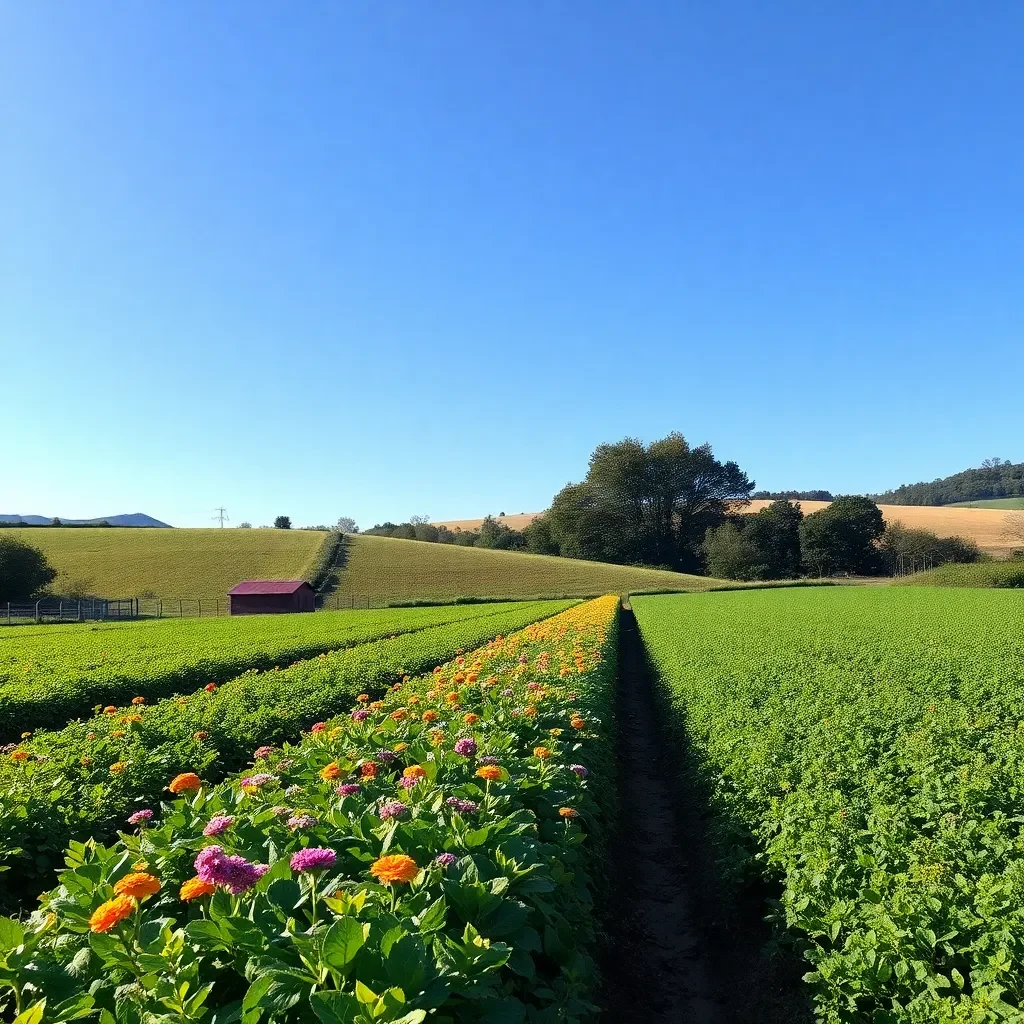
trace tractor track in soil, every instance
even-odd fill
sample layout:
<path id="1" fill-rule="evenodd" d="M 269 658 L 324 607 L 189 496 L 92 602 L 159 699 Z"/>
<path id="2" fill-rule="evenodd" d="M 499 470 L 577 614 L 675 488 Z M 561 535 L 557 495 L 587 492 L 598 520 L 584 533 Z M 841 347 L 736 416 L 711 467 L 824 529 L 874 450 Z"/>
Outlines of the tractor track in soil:
<path id="1" fill-rule="evenodd" d="M 612 879 L 606 922 L 606 943 L 602 958 L 604 1020 L 610 1024 L 805 1024 L 813 1020 L 799 978 L 804 967 L 795 957 L 768 954 L 763 902 L 744 909 L 741 921 L 720 912 L 716 895 L 714 855 L 706 834 L 706 816 L 700 800 L 683 778 L 680 750 L 663 734 L 651 673 L 633 613 L 626 602 L 621 613 L 617 707 L 619 814 L 617 833 L 609 849 Z"/>

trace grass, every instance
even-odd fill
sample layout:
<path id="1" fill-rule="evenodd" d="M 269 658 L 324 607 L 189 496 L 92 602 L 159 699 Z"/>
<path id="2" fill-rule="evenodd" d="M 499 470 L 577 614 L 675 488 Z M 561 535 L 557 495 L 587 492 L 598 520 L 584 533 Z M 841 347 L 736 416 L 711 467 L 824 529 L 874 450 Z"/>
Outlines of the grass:
<path id="1" fill-rule="evenodd" d="M 42 549 L 59 575 L 52 588 L 57 593 L 74 588 L 108 598 L 133 597 L 149 592 L 162 599 L 191 598 L 223 600 L 230 589 L 243 579 L 299 579 L 313 569 L 328 534 L 314 531 L 213 529 L 15 529 L 4 529 L 3 536 L 13 536 Z"/>
<path id="2" fill-rule="evenodd" d="M 350 594 L 397 600 L 451 600 L 458 596 L 512 598 L 555 596 L 586 596 L 642 590 L 693 591 L 723 585 L 725 581 L 661 570 L 647 569 L 556 557 L 366 536 L 346 537 L 347 564 L 340 576 L 338 592 L 342 598 Z"/>
<path id="3" fill-rule="evenodd" d="M 914 574 L 894 581 L 894 586 L 995 588 L 1024 588 L 1024 560 L 983 562 L 970 564 L 947 564 L 931 570 Z"/>
<path id="4" fill-rule="evenodd" d="M 946 507 L 961 508 L 975 508 L 1009 510 L 1019 510 L 1024 509 L 1024 497 L 1011 497 L 1007 498 L 982 500 L 955 503 Z"/>

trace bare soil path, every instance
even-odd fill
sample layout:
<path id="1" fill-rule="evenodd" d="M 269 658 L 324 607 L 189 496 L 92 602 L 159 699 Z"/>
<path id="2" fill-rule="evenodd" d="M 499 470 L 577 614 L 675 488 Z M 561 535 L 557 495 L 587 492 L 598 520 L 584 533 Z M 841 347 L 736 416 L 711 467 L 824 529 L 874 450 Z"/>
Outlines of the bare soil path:
<path id="1" fill-rule="evenodd" d="M 768 929 L 760 924 L 760 906 L 740 930 L 726 925 L 716 911 L 713 858 L 707 844 L 699 801 L 681 780 L 679 748 L 665 738 L 658 716 L 653 684 L 633 612 L 626 606 L 621 615 L 619 682 L 617 714 L 619 799 L 619 829 L 610 851 L 613 879 L 607 923 L 608 941 L 602 965 L 604 1020 L 611 1024 L 797 1024 L 810 1020 L 794 963 L 767 956 L 764 947 Z"/>

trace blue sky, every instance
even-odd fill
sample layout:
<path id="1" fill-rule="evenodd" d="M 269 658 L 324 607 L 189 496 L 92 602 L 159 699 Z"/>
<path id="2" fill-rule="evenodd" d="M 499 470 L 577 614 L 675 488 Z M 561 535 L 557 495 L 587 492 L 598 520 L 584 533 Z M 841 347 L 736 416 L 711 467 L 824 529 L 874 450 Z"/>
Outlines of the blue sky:
<path id="1" fill-rule="evenodd" d="M 48 4 L 0 2 L 0 378 L 0 511 L 87 516 L 142 510 L 177 525 L 208 525 L 216 505 L 257 524 L 284 512 L 303 524 L 352 515 L 363 525 L 425 513 L 437 519 L 542 509 L 562 484 L 582 477 L 594 445 L 629 435 L 649 440 L 676 429 L 738 463 L 762 486 L 868 491 L 957 471 L 992 455 L 1023 460 L 1020 387 L 1024 358 L 1024 132 L 1024 8 L 1015 4 L 564 2 L 315 3 L 217 2 Z"/>

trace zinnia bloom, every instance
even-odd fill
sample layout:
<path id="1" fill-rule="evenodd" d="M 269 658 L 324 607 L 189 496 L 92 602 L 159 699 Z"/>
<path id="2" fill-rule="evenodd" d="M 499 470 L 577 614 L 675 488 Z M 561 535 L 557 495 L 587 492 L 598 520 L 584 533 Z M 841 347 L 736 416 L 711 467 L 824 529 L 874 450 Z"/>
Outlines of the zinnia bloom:
<path id="1" fill-rule="evenodd" d="M 565 819 L 572 819 L 578 817 L 578 812 L 574 809 L 570 807 L 561 807 L 559 810 L 559 815 Z"/>
<path id="2" fill-rule="evenodd" d="M 269 868 L 265 865 L 252 864 L 239 855 L 226 856 L 222 848 L 214 845 L 203 849 L 195 858 L 194 865 L 198 878 L 209 884 L 225 886 L 232 894 L 238 895 L 252 887 Z"/>
<path id="3" fill-rule="evenodd" d="M 293 854 L 289 862 L 292 870 L 298 872 L 309 872 L 327 869 L 333 866 L 336 861 L 336 854 L 332 849 L 311 847 L 300 850 Z"/>
<path id="4" fill-rule="evenodd" d="M 422 719 L 425 723 L 429 723 L 435 721 L 440 717 L 438 712 L 434 710 L 427 710 L 422 714 Z"/>
<path id="5" fill-rule="evenodd" d="M 133 697 L 131 703 L 134 705 L 141 705 L 145 704 L 145 698 L 141 696 Z"/>
<path id="6" fill-rule="evenodd" d="M 479 715 L 472 713 L 466 713 L 464 716 L 464 722 L 471 725 L 476 723 L 479 719 Z"/>
<path id="7" fill-rule="evenodd" d="M 383 820 L 387 820 L 403 816 L 408 811 L 408 807 L 401 801 L 393 800 L 384 802 L 380 807 L 377 815 Z"/>
<path id="8" fill-rule="evenodd" d="M 468 814 L 475 813 L 479 808 L 477 803 L 456 797 L 451 797 L 446 800 L 446 804 L 454 809 L 461 814 Z"/>
<path id="9" fill-rule="evenodd" d="M 356 722 L 361 722 L 369 717 L 369 711 L 362 709 L 355 709 L 351 715 L 351 719 Z"/>
<path id="10" fill-rule="evenodd" d="M 455 743 L 454 748 L 455 753 L 467 757 L 475 755 L 478 749 L 477 744 L 472 738 L 462 738 Z"/>
<path id="11" fill-rule="evenodd" d="M 111 715 L 117 713 L 117 708 L 113 705 L 104 707 L 104 714 Z"/>
<path id="12" fill-rule="evenodd" d="M 318 734 L 326 730 L 326 723 L 322 722 L 317 722 L 312 726 L 310 731 L 314 734 Z"/>
<path id="13" fill-rule="evenodd" d="M 161 882 L 154 876 L 145 872 L 130 873 L 122 878 L 114 885 L 115 894 L 127 896 L 140 900 L 154 894 L 160 890 Z"/>
<path id="14" fill-rule="evenodd" d="M 549 749 L 543 746 L 534 747 L 533 753 L 536 758 L 543 760 L 551 757 L 551 752 Z"/>
<path id="15" fill-rule="evenodd" d="M 385 749 L 381 749 L 376 752 L 375 756 L 379 762 L 380 761 L 386 764 L 391 763 L 397 760 L 397 755 L 392 751 Z"/>
<path id="16" fill-rule="evenodd" d="M 210 819 L 209 823 L 205 827 L 202 834 L 207 837 L 217 836 L 227 830 L 233 823 L 233 816 L 225 815 L 216 815 Z"/>
<path id="17" fill-rule="evenodd" d="M 15 750 L 10 755 L 11 759 L 15 761 L 26 761 L 29 757 L 29 752 L 24 750 Z"/>
<path id="18" fill-rule="evenodd" d="M 114 764 L 110 765 L 109 769 L 110 773 L 115 774 L 119 774 L 123 772 L 128 765 L 124 762 L 115 762 Z"/>
<path id="19" fill-rule="evenodd" d="M 377 775 L 379 766 L 375 762 L 372 761 L 364 763 L 361 767 L 360 772 L 362 779 L 375 779 Z"/>
<path id="20" fill-rule="evenodd" d="M 418 873 L 419 869 L 415 861 L 409 856 L 402 854 L 395 854 L 382 857 L 373 863 L 370 868 L 370 872 L 383 884 L 390 884 L 413 881 Z"/>
<path id="21" fill-rule="evenodd" d="M 369 695 L 365 693 L 357 695 L 357 701 L 362 703 L 369 702 Z"/>
<path id="22" fill-rule="evenodd" d="M 216 891 L 215 885 L 204 881 L 198 877 L 194 877 L 184 882 L 180 888 L 179 895 L 180 899 L 187 902 L 204 896 L 211 895 Z"/>
<path id="23" fill-rule="evenodd" d="M 587 768 L 578 764 L 572 764 L 569 768 L 570 771 L 576 774 L 582 779 L 586 779 L 589 773 Z"/>
<path id="24" fill-rule="evenodd" d="M 204 731 L 198 731 L 193 734 L 193 738 L 198 741 L 203 741 L 209 738 L 209 733 Z"/>
<path id="25" fill-rule="evenodd" d="M 456 855 L 450 852 L 446 852 L 440 854 L 434 858 L 434 863 L 444 868 L 449 867 L 456 862 L 457 858 Z"/>
<path id="26" fill-rule="evenodd" d="M 254 753 L 254 760 L 259 760 L 269 758 L 273 753 L 275 749 L 273 746 L 266 745 L 258 748 Z"/>
<path id="27" fill-rule="evenodd" d="M 100 933 L 108 931 L 131 914 L 135 908 L 135 903 L 131 898 L 125 895 L 118 895 L 104 903 L 94 911 L 90 918 L 90 928 L 93 932 Z"/>
<path id="28" fill-rule="evenodd" d="M 421 765 L 412 765 L 405 768 L 402 775 L 409 778 L 420 779 L 427 777 L 427 772 Z"/>
<path id="29" fill-rule="evenodd" d="M 496 765 L 483 765 L 475 771 L 475 775 L 488 781 L 496 781 L 500 779 L 502 775 L 502 769 Z"/>
<path id="30" fill-rule="evenodd" d="M 203 689 L 208 693 L 213 693 L 217 688 L 216 683 L 210 681 Z"/>
<path id="31" fill-rule="evenodd" d="M 326 781 L 332 781 L 341 775 L 341 768 L 337 762 L 333 761 L 323 767 L 319 773 L 321 778 Z"/>
<path id="32" fill-rule="evenodd" d="M 256 773 L 254 775 L 242 778 L 239 783 L 243 791 L 250 792 L 255 791 L 268 783 L 280 781 L 277 776 L 267 773 Z"/>
<path id="33" fill-rule="evenodd" d="M 318 818 L 308 813 L 300 813 L 289 818 L 287 822 L 287 827 L 292 830 L 315 827 L 318 823 Z"/>
<path id="34" fill-rule="evenodd" d="M 168 787 L 171 792 L 176 794 L 189 791 L 199 790 L 202 786 L 202 782 L 197 774 L 189 772 L 177 775 L 171 782 Z"/>
<path id="35" fill-rule="evenodd" d="M 338 785 L 336 792 L 343 797 L 349 796 L 359 792 L 361 788 L 360 784 L 350 783 Z"/>
<path id="36" fill-rule="evenodd" d="M 487 755 L 480 757 L 479 761 L 481 765 L 496 765 L 500 762 L 497 757 L 492 755 Z"/>
<path id="37" fill-rule="evenodd" d="M 153 818 L 154 812 L 149 809 L 140 809 L 129 816 L 127 820 L 129 824 L 136 825 Z"/>
<path id="38" fill-rule="evenodd" d="M 419 780 L 414 777 L 403 776 L 398 781 L 398 785 L 402 788 L 408 790 L 414 788 L 418 784 Z"/>

